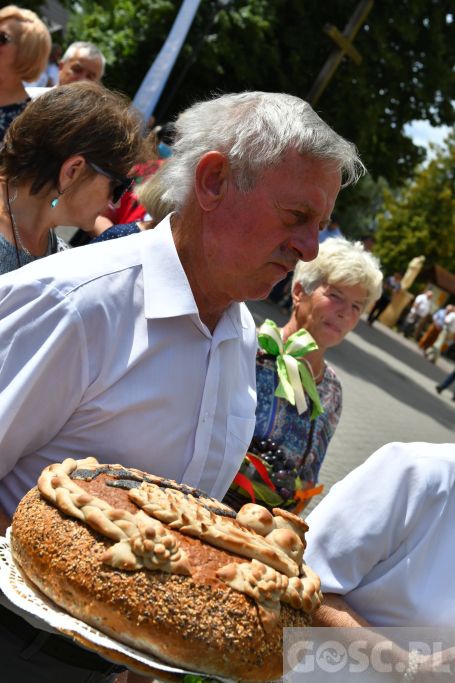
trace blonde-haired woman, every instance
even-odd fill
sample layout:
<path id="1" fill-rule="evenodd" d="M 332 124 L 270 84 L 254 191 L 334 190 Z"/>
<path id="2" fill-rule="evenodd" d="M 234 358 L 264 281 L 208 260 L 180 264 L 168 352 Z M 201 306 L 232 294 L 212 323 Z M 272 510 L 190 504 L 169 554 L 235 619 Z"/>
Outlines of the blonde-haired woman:
<path id="1" fill-rule="evenodd" d="M 343 238 L 331 238 L 320 245 L 318 257 L 314 261 L 297 263 L 292 282 L 292 312 L 288 321 L 280 331 L 271 320 L 259 328 L 259 341 L 262 348 L 258 353 L 256 362 L 257 400 L 255 435 L 247 457 L 224 501 L 237 508 L 252 499 L 269 507 L 282 507 L 301 511 L 311 495 L 321 491 L 316 485 L 320 467 L 339 420 L 342 408 L 342 388 L 336 373 L 325 362 L 326 351 L 342 342 L 346 335 L 355 328 L 365 308 L 379 297 L 382 289 L 382 275 L 378 260 L 358 242 L 351 242 Z"/>
<path id="2" fill-rule="evenodd" d="M 5 133 L 10 124 L 24 109 L 30 100 L 24 87 L 23 81 L 32 81 L 37 78 L 46 67 L 51 49 L 51 39 L 49 31 L 45 25 L 33 11 L 20 8 L 14 5 L 9 5 L 0 9 L 0 143 Z"/>

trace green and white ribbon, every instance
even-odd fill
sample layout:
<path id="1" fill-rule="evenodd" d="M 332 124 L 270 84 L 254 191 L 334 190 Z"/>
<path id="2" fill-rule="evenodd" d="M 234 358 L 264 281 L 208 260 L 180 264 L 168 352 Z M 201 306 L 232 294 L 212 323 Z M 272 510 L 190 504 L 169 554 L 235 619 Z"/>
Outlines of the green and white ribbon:
<path id="1" fill-rule="evenodd" d="M 307 403 L 305 397 L 305 391 L 312 402 L 311 419 L 315 418 L 323 412 L 314 378 L 306 363 L 298 360 L 308 353 L 319 349 L 311 334 L 304 329 L 299 330 L 293 334 L 283 343 L 279 329 L 274 321 L 266 319 L 258 331 L 258 337 L 259 345 L 269 354 L 276 356 L 276 365 L 279 379 L 279 383 L 275 392 L 276 396 L 288 400 L 291 404 L 296 406 L 297 412 L 301 415 L 307 408 Z"/>

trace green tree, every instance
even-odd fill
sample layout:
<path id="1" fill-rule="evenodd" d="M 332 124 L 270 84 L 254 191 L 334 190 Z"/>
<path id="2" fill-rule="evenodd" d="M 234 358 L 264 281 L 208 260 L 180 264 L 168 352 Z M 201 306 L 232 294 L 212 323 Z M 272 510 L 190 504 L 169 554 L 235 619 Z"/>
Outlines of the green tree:
<path id="1" fill-rule="evenodd" d="M 409 262 L 413 257 L 422 255 L 426 257 L 425 266 L 440 265 L 455 273 L 455 131 L 448 138 L 446 147 L 439 149 L 434 159 L 424 168 L 420 169 L 412 180 L 407 183 L 399 192 L 394 192 L 389 189 L 385 192 L 384 210 L 378 217 L 375 251 L 380 258 L 386 272 L 405 271 Z"/>
<path id="2" fill-rule="evenodd" d="M 411 175 L 416 164 L 424 158 L 424 151 L 403 134 L 403 125 L 411 120 L 425 118 L 433 124 L 454 123 L 455 81 L 453 75 L 455 56 L 455 26 L 452 0 L 378 0 L 354 41 L 364 59 L 359 67 L 345 57 L 316 108 L 336 130 L 356 143 L 373 177 L 385 176 L 393 186 Z M 322 29 L 328 21 L 343 30 L 359 0 L 332 0 L 324 4 L 318 0 L 235 0 L 225 7 L 215 0 L 202 0 L 188 37 L 157 109 L 158 119 L 166 120 L 195 100 L 217 91 L 225 92 L 258 89 L 289 92 L 304 98 L 335 45 Z M 162 0 L 77 0 L 66 0 L 73 9 L 67 40 L 83 39 L 92 40 L 105 52 L 108 59 L 106 83 L 133 96 L 164 41 L 179 8 L 179 3 Z"/>

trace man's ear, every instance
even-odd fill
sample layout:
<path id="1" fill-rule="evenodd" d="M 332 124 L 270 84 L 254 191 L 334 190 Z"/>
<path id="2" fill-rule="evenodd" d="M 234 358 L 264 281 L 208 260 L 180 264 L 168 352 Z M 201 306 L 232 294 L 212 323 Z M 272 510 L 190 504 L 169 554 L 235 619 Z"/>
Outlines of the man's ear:
<path id="1" fill-rule="evenodd" d="M 73 155 L 64 161 L 60 169 L 59 178 L 59 188 L 62 193 L 77 180 L 81 178 L 86 169 L 87 165 L 85 158 L 80 155 Z"/>
<path id="2" fill-rule="evenodd" d="M 225 155 L 217 151 L 210 151 L 203 155 L 197 164 L 195 176 L 195 191 L 199 204 L 203 210 L 208 211 L 215 209 L 226 194 L 229 176 L 229 164 Z"/>

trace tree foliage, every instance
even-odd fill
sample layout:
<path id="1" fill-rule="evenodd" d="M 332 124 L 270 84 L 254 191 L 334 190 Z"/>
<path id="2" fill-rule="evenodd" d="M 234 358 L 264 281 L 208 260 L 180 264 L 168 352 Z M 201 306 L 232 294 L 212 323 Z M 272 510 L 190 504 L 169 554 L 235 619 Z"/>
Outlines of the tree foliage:
<path id="1" fill-rule="evenodd" d="M 426 257 L 425 266 L 440 265 L 455 273 L 455 131 L 447 139 L 447 147 L 439 150 L 434 159 L 424 168 L 417 172 L 413 180 L 409 182 L 399 192 L 385 191 L 384 209 L 378 218 L 375 251 L 380 258 L 387 272 L 405 271 L 408 263 L 413 257 L 422 255 Z"/>
<path id="2" fill-rule="evenodd" d="M 357 35 L 354 43 L 364 59 L 359 67 L 345 57 L 317 105 L 318 112 L 341 134 L 355 142 L 373 177 L 385 176 L 393 186 L 408 177 L 425 153 L 403 134 L 403 125 L 414 119 L 426 119 L 434 124 L 453 124 L 455 117 L 451 100 L 455 99 L 455 86 L 452 69 L 455 59 L 455 42 L 452 0 L 376 0 L 366 22 Z M 170 118 L 190 103 L 211 93 L 257 89 L 288 92 L 305 98 L 335 44 L 322 30 L 327 22 L 343 30 L 359 0 L 333 0 L 324 4 L 317 0 L 233 0 L 226 6 L 215 0 L 202 0 L 191 29 L 156 112 L 161 121 Z M 77 0 L 66 0 L 73 9 L 67 41 L 79 39 L 91 40 L 101 48 L 108 60 L 106 84 L 134 95 L 151 63 L 159 51 L 174 20 L 180 4 L 169 0 Z"/>

